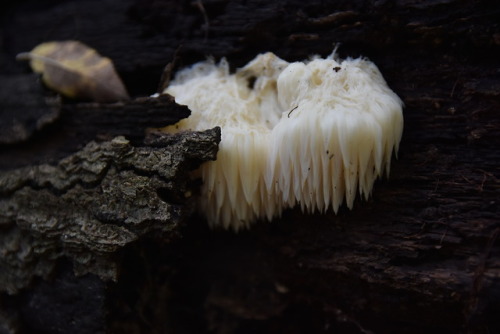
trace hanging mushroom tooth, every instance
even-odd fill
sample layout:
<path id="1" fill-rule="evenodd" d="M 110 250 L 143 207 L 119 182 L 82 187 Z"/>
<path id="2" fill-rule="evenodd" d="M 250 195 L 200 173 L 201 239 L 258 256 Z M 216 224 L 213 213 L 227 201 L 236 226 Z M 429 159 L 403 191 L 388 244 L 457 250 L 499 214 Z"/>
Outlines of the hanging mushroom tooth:
<path id="1" fill-rule="evenodd" d="M 281 169 L 280 170 L 281 174 L 277 178 L 277 184 L 280 188 L 276 190 L 279 194 L 280 192 L 284 202 L 288 203 L 291 197 L 294 197 L 292 192 L 290 179 L 292 174 L 292 170 L 291 165 L 289 160 L 285 160 L 285 158 L 282 154 L 280 157 L 280 165 Z"/>
<path id="2" fill-rule="evenodd" d="M 383 162 L 384 170 L 387 178 L 389 176 L 390 168 L 390 164 L 392 157 L 393 150 L 393 146 L 392 142 L 389 141 L 391 140 L 387 140 L 386 143 L 386 147 L 385 147 L 383 159 L 384 163 Z"/>
<path id="3" fill-rule="evenodd" d="M 300 179 L 300 187 L 303 188 L 306 181 L 310 174 L 309 171 L 313 167 L 312 162 L 312 156 L 315 152 L 311 150 L 311 145 L 314 139 L 309 135 L 311 127 L 310 117 L 305 119 L 301 116 L 300 121 L 304 123 L 297 126 L 298 133 L 297 134 L 297 151 L 294 155 L 301 157 L 299 163 Z"/>
<path id="4" fill-rule="evenodd" d="M 383 129 L 379 123 L 373 115 L 372 116 L 373 121 L 372 123 L 374 132 L 372 140 L 373 147 L 372 156 L 373 163 L 375 170 L 375 177 L 379 177 L 382 172 L 383 150 L 382 142 L 383 138 Z"/>
<path id="5" fill-rule="evenodd" d="M 216 175 L 216 171 L 217 169 L 213 162 L 211 161 L 210 161 L 206 163 L 205 168 L 202 169 L 201 177 L 202 177 L 204 183 L 202 187 L 208 192 L 211 194 L 213 194 L 215 186 Z"/>
<path id="6" fill-rule="evenodd" d="M 373 165 L 373 154 L 374 146 L 372 138 L 376 136 L 377 130 L 377 126 L 372 125 L 373 121 L 369 119 L 365 119 L 360 123 L 359 130 L 358 155 L 357 154 L 358 165 L 358 173 L 359 171 L 358 184 L 359 192 L 366 200 L 372 185 L 370 181 Z M 368 180 L 367 175 L 371 175 Z"/>
<path id="7" fill-rule="evenodd" d="M 233 207 L 240 204 L 239 203 L 244 199 L 237 195 L 240 193 L 243 186 L 240 181 L 240 162 L 238 153 L 234 150 L 238 148 L 238 139 L 234 137 L 234 141 L 229 149 L 226 153 L 227 162 L 227 166 L 231 166 L 233 167 L 224 168 L 223 170 L 225 178 L 225 185 L 227 194 L 227 198 L 229 202 Z"/>
<path id="8" fill-rule="evenodd" d="M 332 204 L 335 212 L 337 212 L 339 208 L 343 201 L 345 195 L 344 176 L 344 170 L 343 165 L 344 158 L 341 151 L 339 142 L 337 139 L 338 133 L 341 130 L 337 127 L 336 136 L 332 136 L 329 147 L 331 147 L 332 151 L 331 156 L 329 167 L 330 167 L 331 182 L 332 196 Z"/>
<path id="9" fill-rule="evenodd" d="M 238 200 L 235 204 L 231 205 L 233 214 L 237 214 L 241 217 L 247 217 L 251 214 L 250 213 L 248 209 L 249 204 L 245 201 L 245 196 L 242 189 L 240 189 L 238 195 Z"/>
<path id="10" fill-rule="evenodd" d="M 227 193 L 226 186 L 225 182 L 223 185 L 224 180 L 224 176 L 223 172 L 219 167 L 218 172 L 218 177 L 216 182 L 215 195 L 214 197 L 215 203 L 214 202 L 216 208 L 222 208 L 224 203 L 227 198 Z"/>
<path id="11" fill-rule="evenodd" d="M 273 149 L 268 160 L 265 170 L 264 175 L 265 189 L 267 193 L 271 193 L 275 194 L 277 191 L 279 179 L 279 171 L 281 168 L 281 162 L 278 153 Z"/>
<path id="12" fill-rule="evenodd" d="M 305 184 L 310 177 L 312 176 L 312 171 L 311 171 L 314 167 L 313 160 L 311 155 L 315 153 L 312 152 L 304 156 L 300 155 L 302 157 L 303 157 L 299 163 L 299 165 L 298 172 L 300 176 L 297 180 L 301 189 L 305 189 Z M 308 139 L 304 138 L 302 143 L 301 144 L 302 147 L 306 147 L 305 151 L 309 151 Z"/>
<path id="13" fill-rule="evenodd" d="M 325 197 L 326 195 L 325 190 L 323 187 L 323 176 L 322 178 L 323 171 L 322 164 L 319 156 L 318 163 L 314 170 L 315 177 L 309 185 L 309 189 L 314 192 L 315 196 L 314 200 L 315 206 L 319 212 L 325 212 L 328 206 L 325 202 Z"/>
<path id="14" fill-rule="evenodd" d="M 402 114 L 399 112 L 397 112 L 397 107 L 395 107 L 396 110 L 393 111 L 395 120 L 393 124 L 393 126 L 397 128 L 396 130 L 395 128 L 396 134 L 396 139 L 394 143 L 395 156 L 398 157 L 399 147 L 403 132 L 404 123 Z M 400 97 L 395 96 L 398 100 L 400 104 L 404 103 L 398 98 Z"/>
<path id="15" fill-rule="evenodd" d="M 235 206 L 231 207 L 232 208 L 231 212 L 232 218 L 233 216 L 232 220 L 237 220 L 241 222 L 245 222 L 247 219 L 251 218 L 252 214 L 251 210 L 246 202 L 242 201 Z"/>
<path id="16" fill-rule="evenodd" d="M 274 211 L 278 210 L 274 202 L 274 201 L 269 200 L 263 196 L 258 195 L 258 201 L 257 199 L 258 204 L 253 208 L 253 213 L 254 217 L 266 217 L 267 215 L 266 209 L 269 207 L 271 208 L 273 212 L 272 214 L 274 215 Z M 261 192 L 259 188 L 259 193 Z"/>
<path id="17" fill-rule="evenodd" d="M 301 202 L 302 201 L 303 193 L 302 181 L 301 176 L 302 172 L 300 168 L 301 167 L 297 168 L 294 168 L 292 177 L 294 181 L 291 183 L 292 187 L 292 194 L 295 199 L 299 202 Z"/>
<path id="18" fill-rule="evenodd" d="M 369 151 L 368 153 L 361 149 L 358 152 L 357 158 L 358 164 L 358 187 L 357 191 L 362 197 L 365 192 L 366 192 L 367 186 L 365 182 L 366 179 L 367 169 L 369 161 Z M 367 157 L 362 154 L 368 154 L 368 157 Z"/>
<path id="19" fill-rule="evenodd" d="M 346 202 L 349 209 L 352 209 L 357 191 L 358 176 L 357 173 L 358 172 L 357 165 L 357 159 L 355 154 L 348 163 L 348 168 L 344 169 L 344 175 L 346 188 L 345 192 Z"/>
<path id="20" fill-rule="evenodd" d="M 337 129 L 336 135 L 337 133 L 337 140 L 339 149 L 340 149 L 343 164 L 345 167 L 347 163 L 351 158 L 351 153 L 348 148 L 349 125 L 349 119 L 347 116 L 337 117 L 338 124 Z"/>
<path id="21" fill-rule="evenodd" d="M 315 178 L 313 182 L 318 189 L 320 189 L 321 196 L 317 198 L 317 203 L 321 203 L 317 208 L 323 212 L 326 212 L 330 206 L 331 200 L 331 190 L 327 185 L 331 183 L 330 180 L 330 176 L 328 172 L 328 166 L 330 162 L 330 148 L 328 140 L 325 135 L 324 130 L 319 122 L 317 126 L 318 127 L 320 135 L 317 142 L 317 146 L 315 150 L 315 161 L 316 167 L 315 169 L 316 173 Z"/>
<path id="22" fill-rule="evenodd" d="M 288 180 L 281 179 L 280 183 L 280 187 L 277 194 L 281 194 L 281 197 L 285 206 L 290 208 L 294 206 L 298 203 L 298 199 L 294 196 L 293 187 L 293 183 Z"/>
<path id="23" fill-rule="evenodd" d="M 265 155 L 262 151 L 262 145 L 259 145 L 258 139 L 254 133 L 249 134 L 251 135 L 240 138 L 237 149 L 235 153 L 238 155 L 238 159 L 240 163 L 239 168 L 240 172 L 239 174 L 243 192 L 246 203 L 251 204 L 255 199 L 256 190 L 261 182 L 259 170 L 262 170 L 261 164 L 265 163 Z M 253 152 L 252 156 L 244 152 Z"/>
<path id="24" fill-rule="evenodd" d="M 253 217 L 249 217 L 249 219 L 240 220 L 241 224 L 241 228 L 239 229 L 248 229 L 250 228 L 250 224 L 251 220 L 256 219 Z M 237 232 L 236 230 L 235 232 Z"/>
<path id="25" fill-rule="evenodd" d="M 306 170 L 304 171 L 307 182 L 306 191 L 313 193 L 314 200 L 313 206 L 320 210 L 324 206 L 319 202 L 323 202 L 323 190 L 320 185 L 322 184 L 322 175 L 321 156 L 324 151 L 324 144 L 323 140 L 322 129 L 316 121 L 318 117 L 309 117 L 307 127 L 310 128 L 315 129 L 317 135 L 313 136 L 309 136 L 307 148 L 309 163 Z"/>
<path id="26" fill-rule="evenodd" d="M 302 210 L 305 212 L 309 212 L 311 208 L 312 204 L 312 194 L 306 186 L 304 184 L 304 186 L 300 195 L 302 197 L 298 198 L 298 199 L 305 209 Z"/>
<path id="27" fill-rule="evenodd" d="M 275 205 L 264 205 L 263 208 L 264 213 L 267 220 L 271 221 L 275 215 L 280 213 L 282 211 L 278 210 L 277 212 L 273 209 L 277 206 Z M 270 202 L 274 202 L 271 200 L 270 198 Z"/>
<path id="28" fill-rule="evenodd" d="M 268 219 L 267 217 L 269 208 L 272 208 L 273 214 L 274 216 L 274 211 L 277 210 L 275 203 L 272 201 L 267 200 L 267 197 L 270 192 L 268 192 L 266 187 L 265 186 L 257 188 L 257 192 L 256 195 L 258 199 L 258 211 L 254 209 L 253 213 L 254 212 L 256 219 L 263 218 Z"/>
<path id="29" fill-rule="evenodd" d="M 245 204 L 248 208 L 247 212 L 249 215 L 258 216 L 261 214 L 262 210 L 262 199 L 261 199 L 257 188 L 256 190 L 252 195 L 252 199 L 251 197 L 250 201 L 245 201 Z"/>
<path id="30" fill-rule="evenodd" d="M 323 146 L 323 150 L 319 151 L 319 155 L 321 159 L 322 177 L 322 183 L 321 187 L 324 193 L 324 205 L 326 211 L 330 205 L 334 206 L 334 198 L 335 194 L 334 185 L 334 176 L 332 167 L 338 157 L 335 156 L 335 144 L 337 133 L 336 124 L 327 120 L 319 123 L 319 129 L 322 134 Z"/>
<path id="31" fill-rule="evenodd" d="M 383 107 L 387 102 L 377 100 L 373 107 L 373 114 L 376 118 L 382 130 L 383 135 L 379 141 L 381 146 L 380 163 L 379 174 L 381 177 L 384 173 L 388 174 L 387 164 L 391 162 L 392 154 L 396 139 L 396 135 L 395 131 L 392 127 L 393 121 L 393 116 L 385 111 Z"/>
<path id="32" fill-rule="evenodd" d="M 385 168 L 385 175 L 388 179 L 390 172 L 390 170 L 391 158 L 390 155 L 387 159 L 386 165 Z"/>
<path id="33" fill-rule="evenodd" d="M 393 103 L 395 105 L 394 106 L 392 110 L 392 129 L 394 133 L 393 138 L 393 147 L 396 158 L 399 150 L 399 145 L 402 137 L 403 127 L 403 118 L 402 114 L 397 111 L 397 106 L 398 104 L 402 104 L 402 101 L 394 94 L 393 94 L 395 99 Z"/>
<path id="34" fill-rule="evenodd" d="M 348 208 L 352 209 L 357 189 L 358 172 L 357 149 L 357 145 L 356 138 L 352 138 L 348 135 L 356 130 L 356 126 L 351 118 L 345 117 L 344 120 L 344 124 L 345 128 L 340 132 L 340 138 L 339 136 L 341 151 L 342 151 L 344 170 L 345 196 Z"/>
<path id="35" fill-rule="evenodd" d="M 222 225 L 225 229 L 229 229 L 231 227 L 238 229 L 239 227 L 239 223 L 237 224 L 231 224 L 232 221 L 236 221 L 231 213 L 231 206 L 226 205 L 221 207 L 221 215 L 220 220 L 222 221 Z"/>
<path id="36" fill-rule="evenodd" d="M 280 192 L 284 203 L 288 205 L 292 205 L 292 203 L 295 203 L 295 198 L 293 194 L 292 183 L 288 181 L 289 180 L 282 177 L 280 177 L 279 181 L 279 185 L 280 187 L 278 193 L 279 194 Z M 289 164 L 289 161 L 284 163 Z"/>
<path id="37" fill-rule="evenodd" d="M 307 210 L 307 194 L 304 194 L 300 200 L 298 198 L 298 202 L 300 205 L 300 207 L 302 212 L 306 212 Z"/>
<path id="38" fill-rule="evenodd" d="M 322 183 L 318 186 L 322 189 L 323 195 L 323 207 L 325 212 L 330 205 L 332 200 L 331 196 L 332 192 L 329 186 L 331 185 L 331 177 L 329 172 L 328 174 L 329 168 L 329 150 L 327 145 L 324 151 L 320 152 L 321 163 Z"/>
<path id="39" fill-rule="evenodd" d="M 293 161 L 292 152 L 291 151 L 294 144 L 293 140 L 290 139 L 286 133 L 285 133 L 277 137 L 281 139 L 281 140 L 277 145 L 279 153 L 280 167 L 280 173 L 278 177 L 279 190 L 282 194 L 284 202 L 287 203 L 293 201 L 294 195 L 294 182 L 292 182 L 296 173 L 295 169 L 298 169 L 294 165 L 295 161 Z"/>
<path id="40" fill-rule="evenodd" d="M 373 158 L 370 162 L 371 164 L 369 168 L 367 175 L 366 173 L 366 177 L 365 181 L 367 185 L 367 187 L 364 194 L 364 199 L 367 200 L 371 195 L 374 183 L 377 177 L 377 175 L 375 173 L 375 169 L 373 163 Z"/>
<path id="41" fill-rule="evenodd" d="M 300 199 L 296 196 L 300 191 L 301 175 L 301 161 L 297 157 L 299 150 L 301 137 L 300 137 L 299 122 L 295 119 L 287 119 L 283 121 L 273 134 L 275 137 L 277 147 L 278 147 L 282 169 L 279 178 L 280 190 L 283 194 L 284 201 L 287 202 Z"/>
<path id="42" fill-rule="evenodd" d="M 377 176 L 375 171 L 374 146 L 375 146 L 373 140 L 371 143 L 371 152 L 366 154 L 368 157 L 366 161 L 366 165 L 364 167 L 364 175 L 360 176 L 360 182 L 363 182 L 363 188 L 361 194 L 366 201 L 370 197 L 372 188 L 375 180 Z M 376 132 L 376 127 L 372 129 Z M 361 160 L 361 154 L 360 157 Z"/>
<path id="43" fill-rule="evenodd" d="M 277 167 L 278 162 L 277 159 L 270 158 L 269 160 L 268 158 L 267 164 L 265 167 L 263 178 L 264 182 L 264 186 L 267 192 L 272 192 L 276 186 L 275 175 L 275 170 Z"/>
<path id="44" fill-rule="evenodd" d="M 277 216 L 278 218 L 282 218 L 283 212 L 283 210 L 281 210 L 277 212 Z"/>

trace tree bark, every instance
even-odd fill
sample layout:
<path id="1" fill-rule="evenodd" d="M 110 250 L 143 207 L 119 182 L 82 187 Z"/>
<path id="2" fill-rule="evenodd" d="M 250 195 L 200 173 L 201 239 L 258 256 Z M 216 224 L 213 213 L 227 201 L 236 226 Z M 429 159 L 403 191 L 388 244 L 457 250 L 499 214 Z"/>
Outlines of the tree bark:
<path id="1" fill-rule="evenodd" d="M 0 240 L 0 328 L 7 333 L 41 332 L 46 333 L 209 333 L 500 333 L 500 240 L 499 198 L 500 90 L 500 9 L 494 2 L 446 0 L 424 1 L 231 1 L 89 0 L 85 1 L 7 1 L 1 5 L 0 106 L 0 170 Z M 168 99 L 144 98 L 154 93 L 167 63 L 173 71 L 209 56 L 227 58 L 232 66 L 240 67 L 261 52 L 271 51 L 287 61 L 302 60 L 313 54 L 329 55 L 337 44 L 339 57 L 365 56 L 377 64 L 390 86 L 404 101 L 405 128 L 397 160 L 393 161 L 390 178 L 376 182 L 370 201 L 357 200 L 352 211 L 342 208 L 338 214 L 304 214 L 296 209 L 285 212 L 281 218 L 240 233 L 208 229 L 203 218 L 189 215 L 190 205 L 183 194 L 197 190 L 187 176 L 199 163 L 213 158 L 219 138 L 216 130 L 173 138 L 151 137 L 144 142 L 148 128 L 162 127 L 188 115 L 189 111 Z M 26 65 L 14 62 L 15 54 L 29 50 L 45 40 L 79 39 L 113 60 L 133 99 L 130 103 L 106 105 L 60 99 L 37 83 Z M 144 157 L 185 151 L 186 147 L 196 152 L 179 157 L 190 162 L 166 177 L 162 164 L 147 163 Z M 95 221 L 114 232 L 84 239 L 85 228 Z M 125 209 L 118 194 L 139 194 Z M 150 208 L 165 206 L 170 215 L 159 216 Z M 129 226 L 125 220 L 136 214 L 141 217 Z M 75 230 L 76 239 L 65 240 L 66 232 Z M 133 238 L 116 241 L 132 232 Z"/>

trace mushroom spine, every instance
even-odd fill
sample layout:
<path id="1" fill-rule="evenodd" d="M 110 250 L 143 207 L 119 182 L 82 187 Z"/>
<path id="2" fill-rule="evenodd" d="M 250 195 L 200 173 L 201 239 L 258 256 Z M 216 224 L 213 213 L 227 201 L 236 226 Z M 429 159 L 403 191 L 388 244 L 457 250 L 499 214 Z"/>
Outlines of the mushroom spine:
<path id="1" fill-rule="evenodd" d="M 324 59 L 315 57 L 307 61 L 288 63 L 270 52 L 258 56 L 244 67 L 230 75 L 228 63 L 223 59 L 218 65 L 211 60 L 201 62 L 179 72 L 164 92 L 174 96 L 177 103 L 187 105 L 192 112 L 192 116 L 164 129 L 169 132 L 188 130 L 202 130 L 216 126 L 222 127 L 222 137 L 216 161 L 206 163 L 197 171 L 203 182 L 198 208 L 212 226 L 220 226 L 237 230 L 263 218 L 270 220 L 280 215 L 284 209 L 298 205 L 306 212 L 325 211 L 331 207 L 336 212 L 344 201 L 352 209 L 357 192 L 365 199 L 369 197 L 375 180 L 384 174 L 388 175 L 393 151 L 397 153 L 403 129 L 402 101 L 388 86 L 375 64 L 363 58 L 338 60 L 334 54 Z"/>

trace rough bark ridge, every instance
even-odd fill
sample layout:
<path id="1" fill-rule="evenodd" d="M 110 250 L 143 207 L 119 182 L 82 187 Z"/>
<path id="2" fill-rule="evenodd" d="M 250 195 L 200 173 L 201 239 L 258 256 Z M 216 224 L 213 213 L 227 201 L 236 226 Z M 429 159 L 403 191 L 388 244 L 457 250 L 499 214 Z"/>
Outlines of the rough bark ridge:
<path id="1" fill-rule="evenodd" d="M 132 96 L 144 96 L 155 92 L 164 67 L 177 54 L 174 69 L 210 56 L 227 58 L 233 66 L 241 66 L 260 52 L 271 51 L 288 61 L 301 60 L 312 54 L 328 55 L 338 42 L 340 57 L 365 55 L 378 65 L 392 89 L 405 101 L 405 129 L 398 159 L 392 163 L 391 178 L 377 183 L 369 202 L 356 201 L 353 211 L 343 210 L 337 215 L 304 215 L 294 209 L 285 213 L 282 219 L 239 234 L 207 230 L 203 219 L 193 218 L 176 230 L 181 237 L 168 243 L 144 237 L 122 248 L 117 281 L 104 283 L 93 274 L 75 278 L 66 262 L 58 260 L 48 280 L 36 280 L 14 296 L 0 295 L 0 321 L 8 333 L 38 332 L 49 333 L 127 332 L 132 333 L 456 333 L 500 333 L 500 252 L 498 208 L 500 189 L 499 151 L 500 137 L 500 83 L 499 74 L 500 44 L 500 8 L 492 1 L 445 0 L 419 1 L 249 1 L 88 0 L 84 1 L 9 1 L 2 3 L 0 71 L 2 82 L 0 127 L 4 133 L 17 133 L 14 128 L 24 123 L 28 136 L 1 136 L 0 163 L 5 173 L 15 173 L 11 169 L 57 162 L 63 157 L 82 149 L 91 139 L 108 140 L 117 135 L 126 135 L 136 147 L 143 140 L 145 128 L 163 126 L 165 122 L 154 117 L 134 130 L 134 121 L 114 118 L 109 107 L 93 106 L 92 111 L 109 110 L 101 117 L 82 118 L 88 105 L 62 100 L 59 114 L 45 102 L 46 91 L 33 100 L 32 118 L 2 111 L 27 105 L 21 98 L 37 90 L 33 88 L 16 100 L 15 81 L 27 82 L 27 68 L 14 62 L 15 53 L 26 51 L 44 40 L 79 39 L 113 60 Z M 65 195 L 51 189 L 26 187 L 2 197 L 2 203 L 17 203 L 24 191 L 48 193 L 53 201 L 62 201 Z M 125 168 L 117 178 L 109 176 L 110 183 L 128 175 L 152 187 L 154 180 Z M 27 252 L 26 259 L 40 259 L 40 266 L 33 273 L 43 275 L 54 263 Z M 0 227 L 0 238 L 28 238 L 11 232 L 13 224 Z M 58 290 L 83 302 L 71 304 L 55 297 Z M 96 256 L 99 246 L 85 240 L 81 249 Z M 70 191 L 89 195 L 89 190 L 77 183 Z M 111 217 L 119 218 L 120 207 L 112 209 Z M 172 207 L 177 199 L 161 196 Z M 115 229 L 126 227 L 126 223 L 114 221 Z M 75 223 L 80 210 L 68 216 Z M 117 189 L 128 190 L 124 183 L 116 183 Z M 101 203 L 91 209 L 100 214 Z M 140 148 L 152 153 L 154 147 Z M 94 305 L 93 312 L 83 305 Z M 33 219 L 41 216 L 33 210 Z"/>
<path id="2" fill-rule="evenodd" d="M 220 128 L 198 133 L 186 133 L 153 139 L 151 143 L 158 147 L 132 147 L 124 137 L 117 137 L 111 141 L 101 143 L 91 142 L 81 151 L 63 160 L 56 166 L 42 165 L 18 169 L 0 174 L 0 225 L 2 229 L 0 248 L 4 256 L 0 260 L 0 285 L 3 291 L 14 293 L 28 285 L 35 275 L 46 276 L 51 273 L 57 259 L 64 256 L 72 259 L 76 274 L 81 275 L 92 272 L 104 280 L 118 280 L 119 266 L 116 257 L 117 252 L 145 235 L 152 234 L 165 242 L 177 236 L 178 226 L 193 208 L 186 202 L 192 196 L 188 172 L 197 168 L 202 162 L 215 159 L 220 135 Z"/>

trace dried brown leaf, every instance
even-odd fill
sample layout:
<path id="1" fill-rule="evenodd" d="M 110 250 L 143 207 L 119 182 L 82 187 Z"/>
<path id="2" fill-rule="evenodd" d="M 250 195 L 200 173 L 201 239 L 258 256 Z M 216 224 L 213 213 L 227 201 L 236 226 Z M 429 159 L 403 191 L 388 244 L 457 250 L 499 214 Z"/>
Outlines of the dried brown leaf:
<path id="1" fill-rule="evenodd" d="M 95 50 L 77 41 L 65 41 L 61 42 L 49 42 L 43 43 L 37 46 L 30 52 L 22 53 L 17 56 L 17 60 L 30 60 L 30 65 L 34 72 L 42 74 L 42 78 L 45 84 L 50 88 L 68 97 L 75 98 L 92 100 L 98 102 L 112 102 L 129 99 L 129 97 L 124 85 L 116 72 L 111 60 L 98 54 Z"/>

